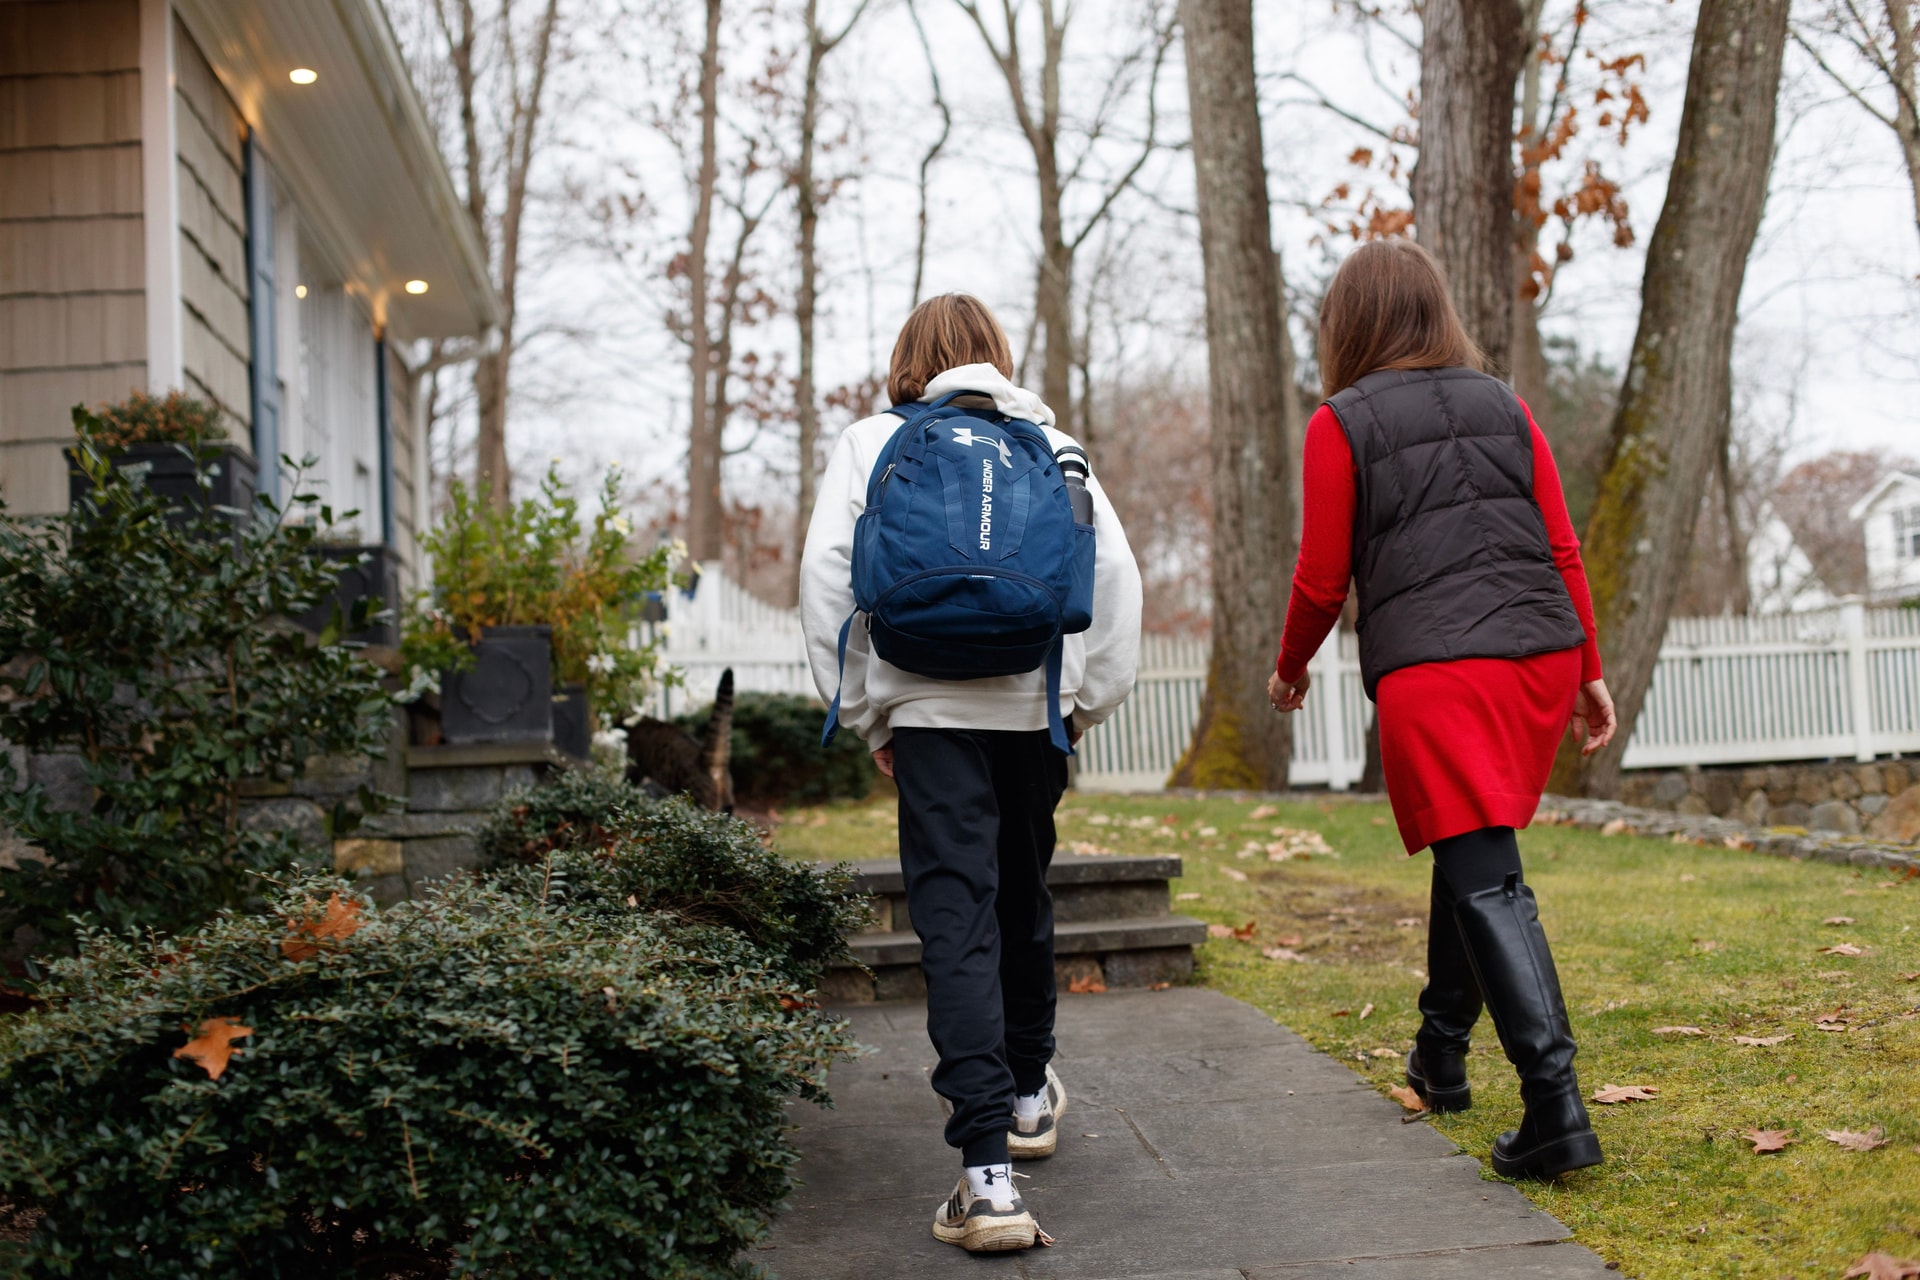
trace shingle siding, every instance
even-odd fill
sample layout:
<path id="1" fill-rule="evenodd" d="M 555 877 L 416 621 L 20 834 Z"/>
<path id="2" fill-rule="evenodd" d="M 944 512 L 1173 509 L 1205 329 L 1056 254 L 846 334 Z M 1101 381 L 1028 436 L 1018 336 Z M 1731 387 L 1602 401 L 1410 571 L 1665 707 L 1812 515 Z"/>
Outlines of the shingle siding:
<path id="1" fill-rule="evenodd" d="M 174 36 L 177 154 L 179 181 L 183 367 L 190 389 L 215 401 L 234 424 L 234 434 L 244 441 L 251 426 L 249 367 L 251 345 L 248 318 L 243 153 L 246 124 L 185 27 L 176 20 Z"/>
<path id="2" fill-rule="evenodd" d="M 140 29 L 138 0 L 12 0 L 0 4 L 0 493 L 14 512 L 41 515 L 66 506 L 65 460 L 71 405 L 120 398 L 146 381 L 145 312 L 139 90 Z"/>

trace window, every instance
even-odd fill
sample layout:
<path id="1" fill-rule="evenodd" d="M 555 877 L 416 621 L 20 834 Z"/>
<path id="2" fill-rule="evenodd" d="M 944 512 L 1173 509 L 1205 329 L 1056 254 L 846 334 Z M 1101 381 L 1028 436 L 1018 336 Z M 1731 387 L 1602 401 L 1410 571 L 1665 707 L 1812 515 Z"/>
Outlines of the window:
<path id="1" fill-rule="evenodd" d="M 1903 560 L 1920 558 L 1920 503 L 1902 509 L 1898 508 L 1892 512 L 1896 558 Z"/>

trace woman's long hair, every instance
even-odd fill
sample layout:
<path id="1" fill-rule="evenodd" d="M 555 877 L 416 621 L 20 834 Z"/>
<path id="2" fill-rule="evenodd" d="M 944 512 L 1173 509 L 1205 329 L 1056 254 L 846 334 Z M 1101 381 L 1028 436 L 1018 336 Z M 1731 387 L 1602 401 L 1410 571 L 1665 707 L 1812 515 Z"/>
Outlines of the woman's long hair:
<path id="1" fill-rule="evenodd" d="M 1484 357 L 1465 328 L 1450 298 L 1445 273 L 1431 253 L 1409 239 L 1391 238 L 1364 243 L 1349 256 L 1336 273 L 1320 309 L 1318 356 L 1324 396 L 1330 397 L 1372 372 L 1464 366 L 1484 370 Z"/>
<path id="2" fill-rule="evenodd" d="M 1013 374 L 1011 347 L 1003 328 L 985 304 L 967 293 L 949 293 L 928 299 L 913 310 L 900 332 L 891 356 L 887 390 L 892 404 L 900 405 L 918 400 L 933 377 L 947 370 L 970 364 L 989 363 L 1010 379 Z"/>

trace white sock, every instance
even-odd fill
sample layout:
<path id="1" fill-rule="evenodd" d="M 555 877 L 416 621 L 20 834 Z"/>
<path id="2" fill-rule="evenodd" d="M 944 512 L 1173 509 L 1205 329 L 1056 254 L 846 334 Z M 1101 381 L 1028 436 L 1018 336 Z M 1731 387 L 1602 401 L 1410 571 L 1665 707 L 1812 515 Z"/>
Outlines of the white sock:
<path id="1" fill-rule="evenodd" d="M 990 1165 L 969 1165 L 965 1170 L 971 1193 L 976 1197 L 1003 1203 L 1010 1201 L 1014 1194 L 1012 1187 L 1012 1172 L 1010 1162 Z"/>
<path id="2" fill-rule="evenodd" d="M 1014 1102 L 1016 1118 L 1023 1122 L 1031 1122 L 1037 1120 L 1041 1115 L 1045 1099 L 1045 1091 L 1044 1085 L 1042 1090 L 1029 1095 L 1016 1095 Z"/>

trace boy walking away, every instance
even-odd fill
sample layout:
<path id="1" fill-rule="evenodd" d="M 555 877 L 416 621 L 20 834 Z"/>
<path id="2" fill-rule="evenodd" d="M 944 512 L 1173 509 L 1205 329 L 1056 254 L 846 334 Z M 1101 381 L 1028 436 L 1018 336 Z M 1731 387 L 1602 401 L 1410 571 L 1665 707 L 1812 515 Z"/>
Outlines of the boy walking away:
<path id="1" fill-rule="evenodd" d="M 953 293 L 921 303 L 902 328 L 890 361 L 890 411 L 855 423 L 842 434 L 823 477 L 802 560 L 801 607 L 815 681 L 832 706 L 827 728 L 857 732 L 899 789 L 900 851 L 912 924 L 921 941 L 930 1037 L 939 1059 L 931 1084 L 951 1109 L 944 1136 L 960 1152 L 964 1173 L 933 1219 L 934 1236 L 975 1253 L 1028 1248 L 1043 1236 L 1013 1184 L 1010 1160 L 1052 1155 L 1067 1094 L 1052 1067 L 1055 1002 L 1052 902 L 1046 883 L 1071 745 L 1119 706 L 1135 683 L 1141 607 L 1141 581 L 1123 532 L 1082 451 L 1037 396 L 1012 384 L 1011 348 L 999 323 L 978 299 Z"/>

